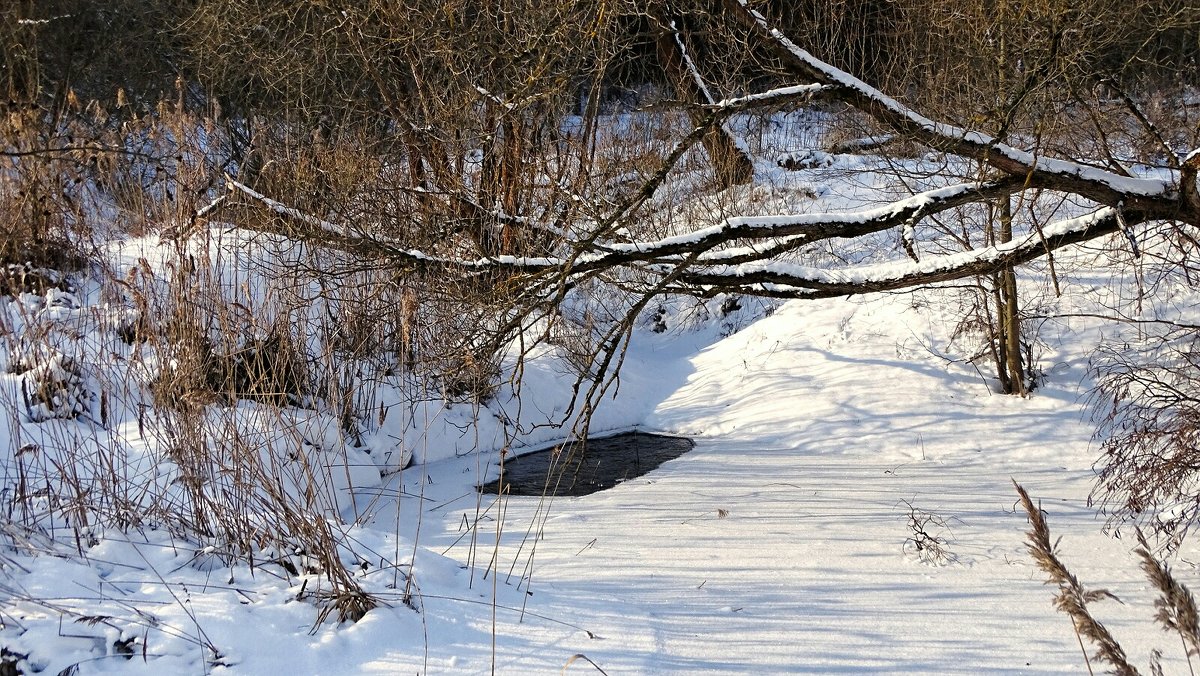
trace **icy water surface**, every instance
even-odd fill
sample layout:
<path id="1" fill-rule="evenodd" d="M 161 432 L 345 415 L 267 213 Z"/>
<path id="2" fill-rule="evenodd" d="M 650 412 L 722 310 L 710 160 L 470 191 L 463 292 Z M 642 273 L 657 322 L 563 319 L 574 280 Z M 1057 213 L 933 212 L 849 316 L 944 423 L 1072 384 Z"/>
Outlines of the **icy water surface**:
<path id="1" fill-rule="evenodd" d="M 482 492 L 495 493 L 502 491 L 512 495 L 542 495 L 577 496 L 590 494 L 645 474 L 667 461 L 681 456 L 693 447 L 691 439 L 634 432 L 607 437 L 590 439 L 584 444 L 578 443 L 523 455 L 505 460 L 502 478 L 478 487 Z"/>

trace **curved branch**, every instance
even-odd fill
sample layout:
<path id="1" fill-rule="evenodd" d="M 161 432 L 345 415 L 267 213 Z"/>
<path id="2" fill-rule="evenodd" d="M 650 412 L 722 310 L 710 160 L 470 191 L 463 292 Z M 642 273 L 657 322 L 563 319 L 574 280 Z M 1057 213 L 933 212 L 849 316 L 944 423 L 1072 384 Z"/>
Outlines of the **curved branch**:
<path id="1" fill-rule="evenodd" d="M 601 253 L 581 253 L 573 258 L 500 256 L 466 260 L 443 257 L 347 232 L 345 228 L 289 208 L 229 178 L 228 186 L 301 225 L 299 229 L 259 227 L 258 231 L 301 238 L 355 255 L 382 260 L 413 271 L 456 269 L 467 274 L 507 273 L 519 275 L 530 291 L 556 279 L 560 282 L 628 265 L 678 278 L 680 284 L 720 288 L 758 285 L 755 294 L 780 297 L 817 298 L 893 290 L 990 273 L 1008 266 L 1030 261 L 1059 248 L 1117 231 L 1122 216 L 1128 225 L 1150 220 L 1147 214 L 1131 210 L 1102 209 L 1088 216 L 1055 223 L 1021 241 L 910 263 L 892 263 L 840 270 L 809 268 L 773 259 L 779 253 L 831 237 L 855 237 L 879 231 L 956 206 L 1019 190 L 1013 177 L 985 184 L 963 184 L 932 190 L 880 208 L 855 212 L 790 216 L 731 218 L 722 224 L 692 234 L 666 238 L 657 242 L 618 244 Z M 722 251 L 710 251 L 720 244 L 752 238 L 767 239 L 766 249 L 744 247 Z"/>
<path id="2" fill-rule="evenodd" d="M 1066 191 L 1109 206 L 1124 202 L 1129 208 L 1145 212 L 1156 218 L 1183 220 L 1200 226 L 1200 211 L 1180 199 L 1177 181 L 1152 178 L 1131 178 L 1075 162 L 1044 157 L 1009 146 L 986 134 L 935 121 L 920 114 L 859 79 L 822 61 L 797 45 L 766 21 L 762 14 L 749 7 L 748 0 L 724 0 L 727 6 L 757 37 L 771 48 L 798 77 L 830 86 L 826 94 L 842 101 L 930 148 L 974 159 L 1010 175 L 1026 176 L 1030 186 Z"/>

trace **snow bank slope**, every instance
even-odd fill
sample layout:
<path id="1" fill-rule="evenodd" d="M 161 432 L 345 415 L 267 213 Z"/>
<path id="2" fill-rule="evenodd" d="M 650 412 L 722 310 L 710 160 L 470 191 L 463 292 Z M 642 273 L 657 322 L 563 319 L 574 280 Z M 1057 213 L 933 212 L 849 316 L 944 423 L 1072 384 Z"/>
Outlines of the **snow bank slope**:
<path id="1" fill-rule="evenodd" d="M 1130 605 L 1099 604 L 1097 610 L 1139 664 L 1147 665 L 1150 647 L 1170 645 L 1148 621 L 1154 611 L 1126 541 L 1109 539 L 1086 501 L 1094 455 L 1078 392 L 1088 336 L 1052 329 L 1067 348 L 1046 358 L 1055 375 L 1034 397 L 1024 400 L 992 394 L 973 367 L 939 358 L 938 307 L 906 295 L 862 301 L 797 302 L 742 332 L 676 362 L 656 363 L 650 350 L 636 351 L 633 368 L 654 369 L 686 381 L 645 418 L 650 427 L 699 436 L 697 450 L 643 478 L 596 495 L 545 502 L 519 497 L 482 511 L 487 527 L 473 544 L 460 531 L 476 511 L 431 512 L 423 543 L 445 542 L 448 555 L 463 560 L 489 560 L 499 529 L 500 596 L 526 590 L 524 622 L 500 610 L 494 658 L 500 673 L 556 673 L 576 654 L 584 654 L 609 673 L 1077 673 L 1085 669 L 1069 621 L 1052 610 L 1049 591 L 1023 549 L 1024 516 L 1015 510 L 1014 478 L 1042 500 L 1069 564 L 1084 581 L 1107 587 Z M 433 654 L 454 654 L 463 672 L 485 672 L 492 666 L 492 646 L 450 646 L 430 637 Z M 944 558 L 917 551 L 909 521 L 914 514 L 929 535 L 944 541 Z M 428 474 L 437 484 L 463 468 L 432 466 Z M 1180 575 L 1195 581 L 1196 570 L 1181 565 Z M 576 659 L 568 672 L 591 669 Z M 534 544 L 530 529 L 545 536 Z"/>

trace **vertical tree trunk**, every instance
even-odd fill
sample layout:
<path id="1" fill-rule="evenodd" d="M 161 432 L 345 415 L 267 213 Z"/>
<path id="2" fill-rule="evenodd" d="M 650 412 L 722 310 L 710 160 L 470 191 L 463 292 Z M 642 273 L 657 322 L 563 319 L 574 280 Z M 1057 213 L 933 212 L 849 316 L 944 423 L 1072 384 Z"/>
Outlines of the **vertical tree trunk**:
<path id="1" fill-rule="evenodd" d="M 997 309 L 996 317 L 992 318 L 989 311 L 988 317 L 989 323 L 988 327 L 991 351 L 995 369 L 1000 385 L 1001 392 L 1005 394 L 1012 394 L 1012 387 L 1008 372 L 1007 342 L 1003 330 L 1004 302 L 1001 290 L 1002 283 L 999 275 L 992 275 L 991 301 Z"/>
<path id="2" fill-rule="evenodd" d="M 1003 387 L 1005 393 L 1022 396 L 1027 394 L 1024 376 L 1025 372 L 1021 349 L 1019 307 L 1015 270 L 1011 265 L 1003 268 L 994 278 L 997 302 L 997 330 L 1002 358 L 997 365 Z M 998 42 L 998 58 L 996 65 L 998 103 L 1006 96 L 1009 89 L 1010 44 L 1007 35 L 1002 33 Z M 995 239 L 996 245 L 1013 241 L 1013 218 L 1011 197 L 1000 199 L 996 214 L 998 228 Z M 999 137 L 1004 138 L 1012 114 L 1022 97 L 1018 96 L 1006 104 L 1010 112 L 1000 123 Z M 996 9 L 997 14 L 1002 17 L 1007 16 L 1010 10 L 1008 0 L 1002 0 Z"/>
<path id="3" fill-rule="evenodd" d="M 1013 266 L 1007 266 L 997 276 L 999 337 L 1002 345 L 1001 353 L 1004 357 L 1004 363 L 999 366 L 1006 377 L 1000 378 L 1005 385 L 1005 393 L 1023 396 L 1027 393 L 1024 377 L 1024 365 L 1021 352 L 1019 306 L 1015 272 Z M 1000 201 L 998 218 L 999 224 L 997 243 L 1003 244 L 1012 241 L 1012 207 L 1010 198 L 1006 197 Z"/>

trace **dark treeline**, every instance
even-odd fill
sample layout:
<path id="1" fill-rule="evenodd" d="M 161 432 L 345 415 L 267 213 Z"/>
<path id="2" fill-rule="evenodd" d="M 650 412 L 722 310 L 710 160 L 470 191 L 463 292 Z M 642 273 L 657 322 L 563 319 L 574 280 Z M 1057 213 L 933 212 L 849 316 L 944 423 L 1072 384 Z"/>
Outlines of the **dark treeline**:
<path id="1" fill-rule="evenodd" d="M 0 86 L 7 101 L 62 106 L 71 90 L 79 99 L 115 100 L 117 89 L 151 107 L 180 77 L 242 112 L 348 116 L 385 115 L 398 94 L 413 95 L 421 77 L 431 86 L 463 79 L 503 96 L 567 80 L 573 90 L 588 82 L 627 88 L 667 82 L 656 61 L 655 37 L 662 19 L 673 21 L 688 35 L 705 76 L 733 91 L 771 71 L 769 58 L 755 52 L 727 17 L 723 0 L 669 0 L 603 2 L 510 0 L 300 0 L 11 0 L 0 12 Z M 751 3 L 820 58 L 899 95 L 950 98 L 991 78 L 1017 80 L 1030 69 L 1053 67 L 1076 76 L 1112 79 L 1125 84 L 1178 77 L 1195 66 L 1200 47 L 1196 29 L 1200 11 L 1184 0 L 1130 2 L 1046 0 L 773 0 Z"/>

